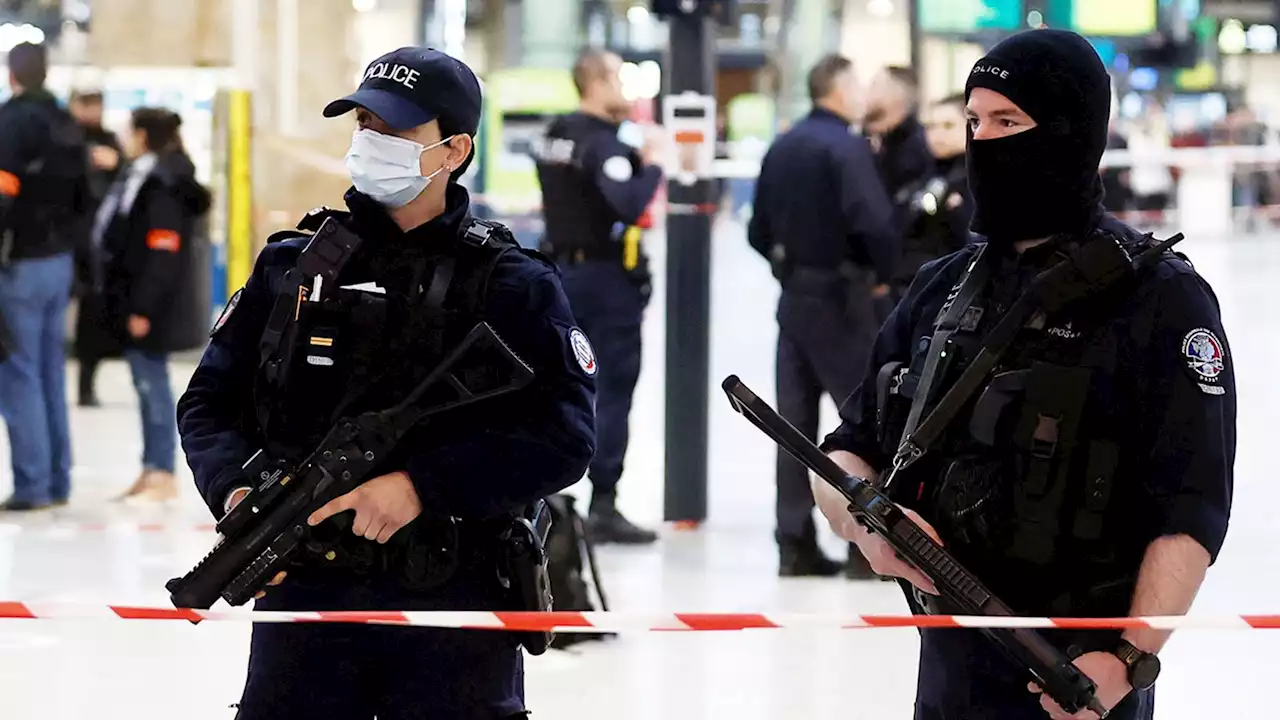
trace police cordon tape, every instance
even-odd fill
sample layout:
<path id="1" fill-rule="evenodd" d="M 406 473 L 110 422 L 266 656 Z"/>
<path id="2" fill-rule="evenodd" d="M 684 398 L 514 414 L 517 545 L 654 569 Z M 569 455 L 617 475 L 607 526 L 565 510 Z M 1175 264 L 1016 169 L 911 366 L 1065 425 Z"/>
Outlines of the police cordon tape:
<path id="1" fill-rule="evenodd" d="M 0 619 L 21 620 L 124 620 L 161 621 L 165 620 L 268 623 L 344 623 L 516 631 L 554 631 L 560 633 L 600 633 L 695 632 L 798 629 L 823 630 L 887 628 L 1008 628 L 1092 630 L 1146 628 L 1165 630 L 1205 629 L 1212 630 L 1280 629 L 1280 615 L 1200 616 L 1162 616 L 1123 618 L 1000 617 L 943 615 L 931 616 L 814 614 L 600 612 L 378 611 L 259 611 L 246 609 L 202 610 L 78 603 L 0 601 Z"/>

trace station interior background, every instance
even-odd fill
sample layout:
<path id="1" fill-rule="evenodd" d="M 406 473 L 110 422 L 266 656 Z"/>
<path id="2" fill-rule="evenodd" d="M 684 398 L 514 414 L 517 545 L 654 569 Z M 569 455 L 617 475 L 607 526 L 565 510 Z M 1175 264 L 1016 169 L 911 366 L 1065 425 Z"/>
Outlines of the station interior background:
<path id="1" fill-rule="evenodd" d="M 848 55 L 864 79 L 886 64 L 914 67 L 926 101 L 960 90 L 971 64 L 1001 36 L 1039 24 L 1076 29 L 1093 41 L 1115 77 L 1115 130 L 1129 145 L 1103 161 L 1131 191 L 1112 210 L 1156 233 L 1187 232 L 1185 250 L 1218 292 L 1236 360 L 1240 401 L 1236 502 L 1231 535 L 1192 613 L 1221 616 L 1272 612 L 1279 567 L 1270 508 L 1278 500 L 1267 452 L 1280 394 L 1268 372 L 1280 355 L 1273 316 L 1275 272 L 1280 271 L 1280 0 L 739 0 L 717 28 L 715 97 L 721 124 L 717 155 L 721 208 L 712 235 L 710 514 L 695 531 L 666 527 L 656 548 L 602 550 L 602 574 L 614 608 L 622 611 L 900 613 L 907 609 L 897 589 L 835 580 L 778 580 L 772 533 L 773 447 L 727 408 L 715 385 L 734 372 L 772 401 L 776 283 L 744 241 L 752 183 L 767 143 L 808 109 L 803 74 L 826 51 Z M 480 154 L 465 179 L 484 214 L 508 222 L 527 245 L 538 238 L 540 198 L 527 148 L 552 116 L 577 105 L 567 70 L 583 46 L 610 47 L 625 58 L 624 83 L 640 123 L 660 118 L 668 56 L 666 24 L 641 0 L 0 0 L 0 54 L 23 40 L 48 43 L 53 61 L 49 84 L 56 94 L 102 89 L 108 130 L 123 131 L 132 107 L 158 104 L 183 114 L 183 140 L 215 202 L 207 245 L 201 249 L 202 322 L 209 323 L 246 276 L 268 233 L 291 226 L 310 208 L 341 203 L 351 123 L 321 118 L 323 104 L 352 90 L 367 62 L 394 47 L 427 43 L 465 59 L 483 79 L 488 110 L 479 140 Z M 528 661 L 529 697 L 535 717 L 709 718 L 908 717 L 915 683 L 915 631 L 787 631 L 634 635 Z M 184 571 L 209 548 L 209 517 L 189 486 L 177 506 L 129 511 L 108 503 L 138 472 L 137 408 L 124 363 L 108 363 L 99 381 L 103 408 L 73 409 L 74 494 L 71 506 L 36 517 L 0 517 L 0 601 L 165 606 L 164 580 Z M 243 678 L 247 625 L 0 620 L 0 718 L 230 718 Z M 1268 682 L 1280 667 L 1277 641 L 1261 632 L 1191 631 L 1174 636 L 1160 685 L 1160 720 L 1275 716 Z M 620 503 L 642 525 L 662 523 L 665 316 L 664 267 L 667 243 L 661 192 L 646 242 L 659 281 L 646 317 L 644 358 Z M 197 358 L 191 354 L 175 366 L 175 391 L 181 391 Z M 834 423 L 834 407 L 827 403 L 823 428 Z M 9 466 L 0 438 L 0 469 Z M 0 494 L 11 480 L 0 471 Z"/>

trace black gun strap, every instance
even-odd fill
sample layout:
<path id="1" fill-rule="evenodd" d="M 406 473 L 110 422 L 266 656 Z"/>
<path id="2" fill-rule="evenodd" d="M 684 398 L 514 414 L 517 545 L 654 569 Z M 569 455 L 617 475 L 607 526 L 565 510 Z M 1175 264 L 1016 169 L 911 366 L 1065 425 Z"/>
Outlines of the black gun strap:
<path id="1" fill-rule="evenodd" d="M 959 327 L 962 317 L 980 293 L 986 288 L 990 275 L 990 265 L 995 260 L 987 258 L 987 247 L 983 246 L 979 250 L 956 289 L 940 311 L 935 322 L 935 331 L 930 344 L 929 353 L 916 388 L 902 436 L 904 439 L 910 437 L 920 422 L 922 414 L 930 399 L 937 376 L 937 371 L 947 347 L 947 342 Z"/>

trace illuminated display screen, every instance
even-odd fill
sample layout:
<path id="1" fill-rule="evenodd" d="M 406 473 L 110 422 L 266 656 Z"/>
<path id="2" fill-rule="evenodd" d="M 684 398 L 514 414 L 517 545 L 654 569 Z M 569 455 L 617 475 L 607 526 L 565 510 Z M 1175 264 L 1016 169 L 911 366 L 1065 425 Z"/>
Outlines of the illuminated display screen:
<path id="1" fill-rule="evenodd" d="M 1139 36 L 1154 33 L 1157 27 L 1157 0 L 1049 0 L 1044 14 L 1046 23 L 1052 27 L 1067 29 L 1086 35 L 1103 36 Z"/>
<path id="2" fill-rule="evenodd" d="M 921 31 L 928 33 L 969 33 L 981 30 L 1015 30 L 1023 27 L 1022 0 L 916 0 Z"/>

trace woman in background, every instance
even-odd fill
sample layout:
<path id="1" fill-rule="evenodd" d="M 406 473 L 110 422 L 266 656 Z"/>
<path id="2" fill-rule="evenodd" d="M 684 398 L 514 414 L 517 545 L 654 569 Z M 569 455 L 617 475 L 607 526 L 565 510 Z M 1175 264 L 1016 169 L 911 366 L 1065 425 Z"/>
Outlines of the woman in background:
<path id="1" fill-rule="evenodd" d="M 121 499 L 144 502 L 164 502 L 176 498 L 176 411 L 168 370 L 169 354 L 186 348 L 184 322 L 178 297 L 191 280 L 188 259 L 197 221 L 210 207 L 210 194 L 195 181 L 193 165 L 179 140 L 180 116 L 160 108 L 140 108 L 133 111 L 130 130 L 124 138 L 125 152 L 132 162 L 113 187 L 95 219 L 95 233 L 106 257 L 104 270 L 107 316 L 126 347 L 124 352 L 140 402 L 143 437 L 142 473 Z"/>

